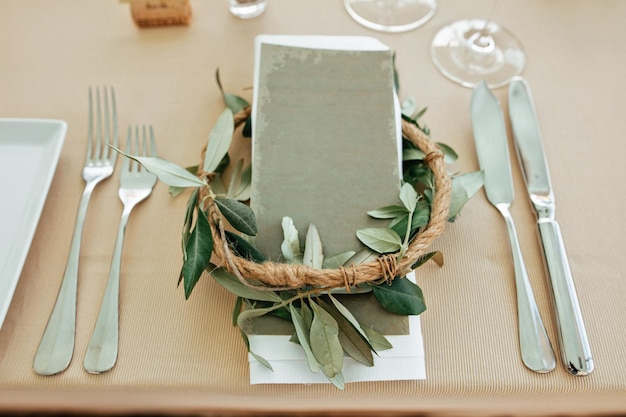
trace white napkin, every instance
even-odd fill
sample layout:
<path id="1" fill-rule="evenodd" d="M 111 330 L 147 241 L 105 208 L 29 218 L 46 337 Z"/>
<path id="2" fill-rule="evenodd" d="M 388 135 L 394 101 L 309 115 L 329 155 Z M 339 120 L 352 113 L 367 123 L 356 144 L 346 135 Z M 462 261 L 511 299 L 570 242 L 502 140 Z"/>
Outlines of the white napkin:
<path id="1" fill-rule="evenodd" d="M 409 323 L 410 331 L 408 335 L 394 335 L 386 336 L 392 345 L 392 349 L 381 351 L 374 355 L 374 367 L 368 367 L 347 356 L 345 357 L 342 373 L 346 382 L 398 380 L 422 380 L 426 378 L 424 347 L 419 316 L 409 316 Z M 273 371 L 267 368 L 249 354 L 250 378 L 250 384 L 266 384 L 281 383 L 292 384 L 315 383 L 330 383 L 321 372 L 312 373 L 307 364 L 305 353 L 299 345 L 289 341 L 290 336 L 282 335 L 249 335 L 250 349 L 264 358 L 271 364 Z M 406 277 L 415 283 L 415 277 L 413 272 Z"/>

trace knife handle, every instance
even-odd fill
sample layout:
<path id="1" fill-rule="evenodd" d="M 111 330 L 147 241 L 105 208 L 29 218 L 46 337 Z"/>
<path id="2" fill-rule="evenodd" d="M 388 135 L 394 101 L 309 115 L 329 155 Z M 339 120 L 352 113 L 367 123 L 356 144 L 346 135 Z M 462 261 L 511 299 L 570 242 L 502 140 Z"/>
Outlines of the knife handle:
<path id="1" fill-rule="evenodd" d="M 593 371 L 594 365 L 571 272 L 559 225 L 555 220 L 540 220 L 538 226 L 548 271 L 550 278 L 555 305 L 555 309 L 559 337 L 561 348 L 561 356 L 565 366 L 571 374 L 579 376 L 587 375 Z"/>
<path id="2" fill-rule="evenodd" d="M 534 295 L 523 259 L 513 219 L 507 203 L 495 205 L 503 216 L 506 223 L 513 259 L 517 297 L 518 326 L 520 349 L 523 362 L 527 368 L 539 373 L 546 373 L 552 371 L 556 365 L 556 359 L 537 306 Z"/>

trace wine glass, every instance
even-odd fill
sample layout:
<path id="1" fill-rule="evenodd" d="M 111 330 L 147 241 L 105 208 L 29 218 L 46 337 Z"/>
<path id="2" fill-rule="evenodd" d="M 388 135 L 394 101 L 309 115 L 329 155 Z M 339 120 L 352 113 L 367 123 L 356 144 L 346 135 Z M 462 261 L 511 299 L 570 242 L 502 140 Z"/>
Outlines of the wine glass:
<path id="1" fill-rule="evenodd" d="M 345 7 L 351 17 L 359 23 L 364 26 L 378 31 L 395 33 L 402 32 L 417 28 L 427 22 L 434 14 L 436 10 L 437 4 L 436 0 L 344 0 Z"/>
<path id="2" fill-rule="evenodd" d="M 490 88 L 497 88 L 508 84 L 511 79 L 522 72 L 526 60 L 524 51 L 520 42 L 513 34 L 498 24 L 488 19 L 463 19 L 451 23 L 440 29 L 433 39 L 431 46 L 431 57 L 437 68 L 447 77 L 453 81 L 470 88 L 484 79 Z"/>

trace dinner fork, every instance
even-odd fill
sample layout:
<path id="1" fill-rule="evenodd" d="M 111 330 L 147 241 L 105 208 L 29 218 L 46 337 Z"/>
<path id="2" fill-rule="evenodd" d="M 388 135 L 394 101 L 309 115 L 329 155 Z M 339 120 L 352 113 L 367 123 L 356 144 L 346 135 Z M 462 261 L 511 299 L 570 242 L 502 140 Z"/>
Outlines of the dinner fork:
<path id="1" fill-rule="evenodd" d="M 73 355 L 75 336 L 79 254 L 85 217 L 90 198 L 96 185 L 113 174 L 117 153 L 107 145 L 118 146 L 118 131 L 116 102 L 114 89 L 104 87 L 102 101 L 99 88 L 95 88 L 95 129 L 94 125 L 94 100 L 92 89 L 89 87 L 89 115 L 86 158 L 82 172 L 82 177 L 86 183 L 80 201 L 64 276 L 57 297 L 56 301 L 36 354 L 33 367 L 35 372 L 42 375 L 52 375 L 63 371 L 68 367 Z"/>
<path id="2" fill-rule="evenodd" d="M 139 163 L 126 157 L 123 162 L 120 180 L 119 196 L 124 206 L 119 226 L 108 280 L 97 321 L 85 356 L 83 365 L 85 370 L 91 373 L 101 373 L 110 370 L 116 363 L 118 352 L 119 328 L 119 295 L 121 260 L 122 251 L 126 226 L 131 212 L 136 205 L 150 195 L 158 177 L 143 168 Z M 149 129 L 149 143 L 147 138 L 146 127 L 143 125 L 141 142 L 139 136 L 139 127 L 135 128 L 134 149 L 135 155 L 155 157 L 157 153 L 154 133 L 151 125 Z M 125 151 L 126 155 L 131 155 L 132 149 L 132 128 L 129 127 Z"/>

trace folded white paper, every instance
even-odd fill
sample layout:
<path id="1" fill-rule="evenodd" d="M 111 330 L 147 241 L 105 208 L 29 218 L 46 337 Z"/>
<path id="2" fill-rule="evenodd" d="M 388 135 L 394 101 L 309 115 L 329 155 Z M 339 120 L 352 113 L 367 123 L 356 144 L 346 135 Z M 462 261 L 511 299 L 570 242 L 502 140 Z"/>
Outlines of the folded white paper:
<path id="1" fill-rule="evenodd" d="M 422 380 L 426 378 L 424 347 L 419 316 L 409 316 L 410 333 L 406 335 L 392 335 L 386 336 L 394 348 L 379 352 L 374 357 L 374 367 L 368 367 L 346 356 L 344 362 L 342 373 L 346 382 L 398 380 Z M 309 369 L 304 351 L 299 345 L 289 341 L 290 336 L 282 335 L 249 335 L 250 349 L 267 360 L 271 364 L 273 371 L 267 368 L 249 354 L 250 378 L 250 384 L 263 384 L 284 383 L 288 384 L 317 383 L 325 383 L 329 382 L 321 372 L 315 374 Z M 415 283 L 415 276 L 412 272 L 406 277 Z"/>

